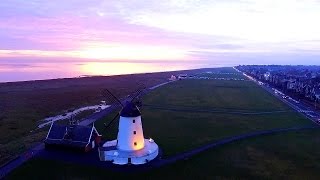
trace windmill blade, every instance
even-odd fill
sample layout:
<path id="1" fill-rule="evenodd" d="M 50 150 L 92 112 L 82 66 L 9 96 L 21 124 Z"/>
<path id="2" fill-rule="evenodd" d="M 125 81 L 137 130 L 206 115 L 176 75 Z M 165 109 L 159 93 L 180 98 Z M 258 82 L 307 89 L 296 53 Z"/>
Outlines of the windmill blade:
<path id="1" fill-rule="evenodd" d="M 133 93 L 129 100 L 130 101 L 132 102 L 134 99 L 138 97 L 141 92 L 141 89 L 139 89 Z"/>
<path id="2" fill-rule="evenodd" d="M 108 89 L 103 89 L 101 94 L 102 94 L 103 97 L 110 101 L 115 102 L 116 101 L 114 97 L 106 90 Z"/>
<path id="3" fill-rule="evenodd" d="M 106 97 L 110 97 L 110 96 L 113 98 L 109 98 L 115 100 L 112 102 L 116 102 L 123 107 L 123 105 L 121 101 L 115 96 L 107 89 L 106 88 L 103 92 Z"/>
<path id="4" fill-rule="evenodd" d="M 141 99 L 140 98 L 138 99 L 133 103 L 140 109 L 141 108 L 143 104 L 142 103 Z"/>
<path id="5" fill-rule="evenodd" d="M 123 105 L 118 102 L 118 101 L 113 98 L 111 98 L 112 100 L 111 99 L 111 104 L 109 104 L 117 110 L 120 108 L 123 108 Z"/>
<path id="6" fill-rule="evenodd" d="M 134 99 L 134 95 L 135 97 L 136 95 L 140 89 L 137 90 L 133 92 L 128 96 L 126 100 L 130 102 Z"/>
<path id="7" fill-rule="evenodd" d="M 121 101 L 115 96 L 107 89 L 106 90 L 114 99 L 115 100 L 119 103 L 119 106 L 120 104 L 123 108 L 123 105 Z"/>
<path id="8" fill-rule="evenodd" d="M 148 90 L 147 92 L 147 88 L 144 88 L 142 92 L 140 93 L 139 98 L 145 95 L 146 93 L 147 95 Z"/>
<path id="9" fill-rule="evenodd" d="M 137 94 L 136 92 L 130 101 L 132 102 L 142 94 L 145 90 L 146 89 L 139 89 L 137 92 Z"/>
<path id="10" fill-rule="evenodd" d="M 131 102 L 136 98 L 142 94 L 142 93 L 146 88 L 144 84 L 139 84 L 137 89 L 133 92 L 132 92 L 130 96 L 127 97 L 127 99 L 130 103 Z"/>
<path id="11" fill-rule="evenodd" d="M 119 105 L 119 104 L 108 92 L 104 91 L 103 90 L 102 94 L 106 99 L 109 104 L 110 105 L 114 105 L 112 106 L 118 107 Z"/>
<path id="12" fill-rule="evenodd" d="M 116 115 L 108 124 L 104 123 L 106 129 L 110 127 L 116 119 L 120 116 L 120 112 L 116 114 Z"/>

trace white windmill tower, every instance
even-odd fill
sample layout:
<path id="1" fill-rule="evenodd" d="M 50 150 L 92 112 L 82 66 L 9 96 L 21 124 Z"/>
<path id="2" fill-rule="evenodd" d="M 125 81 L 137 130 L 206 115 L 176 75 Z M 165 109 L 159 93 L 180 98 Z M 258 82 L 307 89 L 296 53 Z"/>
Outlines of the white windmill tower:
<path id="1" fill-rule="evenodd" d="M 142 124 L 141 117 L 141 113 L 137 106 L 130 102 L 126 104 L 126 105 L 122 110 L 120 114 L 118 137 L 117 139 L 118 141 L 117 148 L 121 150 L 128 151 L 139 150 L 143 148 L 144 148 L 144 138 Z"/>
<path id="2" fill-rule="evenodd" d="M 125 104 L 122 109 L 115 117 L 106 127 L 109 127 L 112 122 L 120 116 L 119 121 L 119 125 L 117 139 L 112 141 L 107 141 L 99 150 L 100 160 L 105 161 L 111 161 L 115 164 L 123 165 L 128 164 L 133 164 L 138 165 L 147 163 L 154 159 L 158 156 L 158 145 L 151 139 L 145 139 L 144 137 L 142 123 L 141 113 L 136 103 L 132 102 L 140 95 L 141 90 L 137 95 Z M 108 90 L 108 93 L 114 97 Z M 115 99 L 121 103 L 117 98 Z"/>

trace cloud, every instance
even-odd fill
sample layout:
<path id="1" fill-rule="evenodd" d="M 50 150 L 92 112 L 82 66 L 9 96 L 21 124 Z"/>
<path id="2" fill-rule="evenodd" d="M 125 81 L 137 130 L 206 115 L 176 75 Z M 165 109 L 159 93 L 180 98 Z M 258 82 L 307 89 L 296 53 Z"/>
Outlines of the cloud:
<path id="1" fill-rule="evenodd" d="M 249 56 L 259 53 L 288 53 L 313 54 L 317 55 L 320 50 L 320 26 L 317 22 L 320 17 L 320 1 L 307 0 L 302 2 L 285 0 L 280 1 L 272 0 L 229 0 L 225 1 L 211 0 L 153 0 L 143 1 L 135 0 L 131 1 L 123 0 L 94 0 L 90 1 L 82 0 L 59 0 L 55 1 L 35 0 L 26 1 L 14 0 L 3 0 L 0 4 L 0 49 L 12 51 L 0 51 L 0 56 L 9 55 L 22 55 L 32 49 L 31 55 L 58 57 L 57 55 L 73 58 L 75 53 L 84 53 L 89 51 L 99 53 L 104 49 L 115 47 L 123 54 L 139 55 L 139 53 L 133 53 L 129 49 L 142 48 L 138 51 L 153 49 L 154 55 L 165 50 L 182 54 L 181 58 L 196 59 L 213 56 L 238 53 L 244 57 L 246 52 Z M 127 49 L 127 53 L 118 49 Z M 177 55 L 170 59 L 177 59 Z M 138 60 L 140 56 L 132 59 Z M 143 56 L 144 59 L 151 56 Z"/>
<path id="2" fill-rule="evenodd" d="M 161 28 L 172 31 L 181 32 L 197 33 L 246 39 L 247 41 L 266 42 L 280 42 L 294 40 L 319 39 L 320 24 L 315 23 L 320 17 L 320 3 L 315 1 L 269 1 L 256 1 L 250 0 L 248 1 L 170 1 L 174 3 L 159 3 L 158 10 L 148 9 L 150 8 L 135 9 L 133 12 L 129 11 L 130 5 L 122 6 L 122 12 L 129 12 L 126 18 L 132 23 Z M 163 10 L 167 5 L 169 10 Z M 180 7 L 182 6 L 184 10 L 182 13 Z M 171 9 L 178 9 L 175 11 Z"/>
<path id="3" fill-rule="evenodd" d="M 29 67 L 27 68 L 35 67 L 39 67 L 32 64 L 21 64 L 23 63 L 15 64 L 11 64 L 13 63 L 8 64 L 0 63 L 0 68 L 16 68 L 14 69 L 19 68 L 24 68 Z"/>

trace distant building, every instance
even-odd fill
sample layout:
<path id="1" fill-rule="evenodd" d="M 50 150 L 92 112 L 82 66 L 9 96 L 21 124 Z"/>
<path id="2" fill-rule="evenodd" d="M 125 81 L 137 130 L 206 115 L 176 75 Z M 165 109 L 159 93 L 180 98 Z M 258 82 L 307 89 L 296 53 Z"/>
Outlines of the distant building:
<path id="1" fill-rule="evenodd" d="M 176 76 L 172 75 L 169 79 L 171 81 L 175 81 L 177 79 Z"/>
<path id="2" fill-rule="evenodd" d="M 178 77 L 179 80 L 184 79 L 186 79 L 188 77 L 187 74 L 179 74 Z"/>
<path id="3" fill-rule="evenodd" d="M 101 103 L 100 101 L 101 105 L 107 105 L 106 102 L 107 101 L 101 101 Z"/>
<path id="4" fill-rule="evenodd" d="M 53 148 L 66 149 L 64 148 L 80 151 L 87 152 L 95 148 L 97 144 L 99 144 L 101 140 L 101 136 L 93 125 L 92 126 L 70 125 L 61 125 L 56 123 L 52 123 L 46 138 L 44 142 L 46 148 Z"/>
<path id="5" fill-rule="evenodd" d="M 297 86 L 296 79 L 292 78 L 288 80 L 287 87 L 288 90 L 295 90 Z"/>
<path id="6" fill-rule="evenodd" d="M 271 76 L 270 72 L 266 72 L 264 75 L 265 80 L 268 81 L 270 80 L 270 76 Z"/>
<path id="7" fill-rule="evenodd" d="M 313 92 L 315 98 L 318 102 L 320 99 L 320 89 L 315 89 Z"/>

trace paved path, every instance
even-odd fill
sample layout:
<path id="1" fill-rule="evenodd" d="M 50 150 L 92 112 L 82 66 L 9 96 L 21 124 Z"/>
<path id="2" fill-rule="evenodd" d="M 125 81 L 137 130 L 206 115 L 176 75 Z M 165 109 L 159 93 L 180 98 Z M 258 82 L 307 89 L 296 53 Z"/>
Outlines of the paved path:
<path id="1" fill-rule="evenodd" d="M 25 162 L 37 155 L 42 151 L 44 150 L 44 142 L 43 144 L 42 142 L 31 148 L 13 160 L 0 167 L 0 179 L 4 178 L 4 177 L 16 168 L 20 166 Z M 102 118 L 106 116 L 114 110 L 118 108 L 120 106 L 117 104 L 112 104 L 110 107 L 103 110 L 97 113 L 95 113 L 91 115 L 87 118 L 79 123 L 81 125 L 87 126 Z M 171 81 L 163 83 L 162 83 L 149 88 L 143 93 L 146 94 L 155 89 L 162 86 L 172 82 L 174 82 L 175 81 Z M 123 99 L 122 102 L 126 102 L 126 99 Z"/>
<path id="2" fill-rule="evenodd" d="M 302 103 L 296 103 L 294 100 L 290 99 L 285 99 L 280 96 L 274 92 L 274 90 L 270 87 L 263 84 L 260 84 L 259 81 L 252 77 L 239 70 L 235 68 L 234 68 L 236 71 L 241 72 L 247 77 L 259 86 L 261 87 L 272 95 L 274 96 L 281 101 L 286 104 L 293 109 L 308 119 L 314 123 L 318 125 L 320 125 L 320 123 L 318 120 L 320 116 L 320 114 L 319 113 L 312 110 L 306 105 Z M 310 117 L 311 113 L 314 114 L 314 117 Z"/>
<path id="3" fill-rule="evenodd" d="M 171 164 L 181 160 L 184 160 L 210 149 L 216 148 L 226 144 L 231 143 L 238 141 L 261 136 L 294 131 L 295 132 L 316 129 L 320 128 L 319 126 L 305 126 L 303 127 L 279 128 L 268 130 L 258 131 L 244 134 L 235 136 L 233 136 L 214 141 L 203 146 L 193 149 L 189 151 L 185 152 L 163 159 L 161 157 L 161 150 L 159 157 L 147 164 L 137 166 L 131 165 L 127 165 L 123 166 L 115 165 L 110 162 L 103 162 L 99 160 L 98 153 L 95 151 L 90 154 L 76 154 L 71 152 L 53 151 L 52 152 L 48 151 L 43 151 L 39 157 L 47 159 L 58 160 L 71 163 L 94 166 L 102 168 L 106 168 L 111 170 L 125 172 L 132 172 L 148 170 Z"/>
<path id="4" fill-rule="evenodd" d="M 170 81 L 159 84 L 149 88 L 149 90 L 153 90 L 164 85 L 171 83 L 176 81 L 177 80 L 173 81 Z"/>
<path id="5" fill-rule="evenodd" d="M 40 143 L 36 145 L 28 150 L 24 153 L 19 156 L 13 160 L 4 165 L 0 168 L 0 179 L 4 178 L 5 176 L 11 172 L 11 171 L 20 166 L 25 162 L 36 156 L 40 152 L 44 149 L 44 144 L 42 143 Z"/>
<path id="6" fill-rule="evenodd" d="M 279 128 L 268 130 L 258 131 L 236 136 L 228 137 L 206 145 L 192 150 L 187 152 L 176 155 L 167 159 L 163 159 L 161 163 L 155 165 L 157 166 L 161 166 L 175 162 L 179 160 L 181 160 L 189 158 L 202 152 L 219 146 L 237 141 L 256 137 L 265 135 L 269 135 L 286 132 L 293 131 L 301 131 L 306 130 L 319 129 L 320 127 L 316 126 L 304 126 L 306 127 L 301 127 L 283 128 Z"/>

